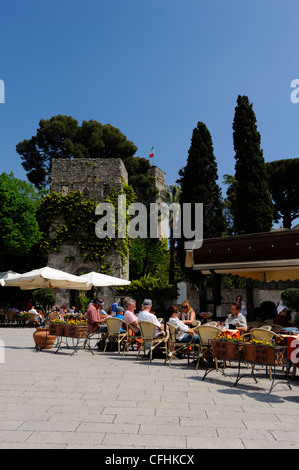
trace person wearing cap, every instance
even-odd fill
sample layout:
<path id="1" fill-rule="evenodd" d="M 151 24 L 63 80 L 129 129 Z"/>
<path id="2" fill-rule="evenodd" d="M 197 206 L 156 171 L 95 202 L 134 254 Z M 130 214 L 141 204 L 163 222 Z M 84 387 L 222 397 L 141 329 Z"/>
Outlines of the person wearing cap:
<path id="1" fill-rule="evenodd" d="M 146 321 L 154 324 L 155 326 L 153 337 L 155 338 L 159 336 L 164 336 L 165 334 L 163 325 L 159 322 L 156 316 L 152 313 L 150 311 L 152 307 L 152 301 L 149 299 L 144 299 L 143 303 L 142 304 L 142 310 L 139 312 L 138 317 L 138 323 L 142 321 Z"/>
<path id="2" fill-rule="evenodd" d="M 279 325 L 283 327 L 283 328 L 291 326 L 287 318 L 287 308 L 285 305 L 279 304 L 277 308 L 277 315 L 273 320 L 273 324 Z"/>
<path id="3" fill-rule="evenodd" d="M 85 316 L 88 320 L 88 331 L 91 333 L 96 333 L 100 332 L 107 331 L 107 327 L 104 323 L 108 316 L 105 311 L 104 314 L 100 314 L 100 309 L 104 306 L 104 302 L 100 299 L 96 299 L 88 305 Z"/>
<path id="4" fill-rule="evenodd" d="M 122 320 L 123 320 L 124 312 L 124 311 L 123 307 L 118 307 L 117 305 L 116 309 L 116 313 L 114 315 L 113 313 L 113 318 L 118 318 Z M 120 331 L 121 332 L 123 332 L 123 328 L 121 326 Z"/>

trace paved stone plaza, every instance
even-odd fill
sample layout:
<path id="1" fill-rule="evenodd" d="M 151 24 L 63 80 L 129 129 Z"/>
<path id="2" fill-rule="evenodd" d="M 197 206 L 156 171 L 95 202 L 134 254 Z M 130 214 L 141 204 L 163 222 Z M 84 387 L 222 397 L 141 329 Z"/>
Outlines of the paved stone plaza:
<path id="1" fill-rule="evenodd" d="M 233 387 L 237 371 L 236 367 L 227 369 L 227 377 L 220 372 L 212 371 L 203 382 L 204 369 L 196 370 L 184 360 L 174 360 L 170 368 L 162 359 L 155 359 L 151 364 L 146 358 L 136 359 L 136 352 L 130 351 L 124 358 L 116 352 L 95 352 L 94 357 L 87 349 L 71 355 L 72 351 L 65 349 L 55 354 L 55 349 L 38 352 L 34 349 L 33 329 L 0 328 L 0 338 L 5 344 L 5 362 L 0 364 L 0 449 L 78 449 L 82 448 L 115 449 L 219 449 L 227 448 L 250 449 L 299 448 L 299 379 L 291 380 L 292 390 L 288 388 L 286 382 L 278 381 L 269 396 L 270 380 L 265 375 L 265 369 L 258 368 L 258 385 L 250 377 L 242 378 L 237 387 Z"/>

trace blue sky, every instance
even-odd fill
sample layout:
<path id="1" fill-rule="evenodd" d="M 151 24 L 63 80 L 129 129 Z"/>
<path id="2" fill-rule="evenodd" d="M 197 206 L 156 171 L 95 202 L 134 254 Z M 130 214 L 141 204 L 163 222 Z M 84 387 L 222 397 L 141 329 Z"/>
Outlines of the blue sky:
<path id="1" fill-rule="evenodd" d="M 235 164 L 232 133 L 232 125 L 237 95 L 247 95 L 252 103 L 257 119 L 265 161 L 299 157 L 298 125 L 299 121 L 299 105 L 291 102 L 291 81 L 299 77 L 298 44 L 299 1 L 294 0 L 60 0 L 0 0 L 0 78 L 5 84 L 5 103 L 0 103 L 0 171 L 13 172 L 17 178 L 27 179 L 15 147 L 18 142 L 35 134 L 40 119 L 62 114 L 73 116 L 80 123 L 84 120 L 94 119 L 104 124 L 109 123 L 118 128 L 138 147 L 137 156 L 148 158 L 152 145 L 155 149 L 154 163 L 167 173 L 167 184 L 175 183 L 179 171 L 186 163 L 193 129 L 200 120 L 207 125 L 212 137 L 220 184 L 225 173 L 233 174 Z"/>

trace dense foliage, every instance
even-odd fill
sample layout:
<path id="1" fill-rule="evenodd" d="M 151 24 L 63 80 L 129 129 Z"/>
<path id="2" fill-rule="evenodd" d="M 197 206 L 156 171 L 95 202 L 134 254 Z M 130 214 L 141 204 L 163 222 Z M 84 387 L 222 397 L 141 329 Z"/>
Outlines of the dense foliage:
<path id="1" fill-rule="evenodd" d="M 102 272 L 106 271 L 109 266 L 103 264 L 103 259 L 105 255 L 113 251 L 121 254 L 123 264 L 128 253 L 129 245 L 128 237 L 122 238 L 117 238 L 118 202 L 118 198 L 120 190 L 113 187 L 105 201 L 112 204 L 115 210 L 116 238 L 107 238 L 102 239 L 97 237 L 95 229 L 99 218 L 95 213 L 97 203 L 94 198 L 89 199 L 85 199 L 80 191 L 74 191 L 64 196 L 60 193 L 53 192 L 44 198 L 39 214 L 39 218 L 44 234 L 44 238 L 42 244 L 42 249 L 48 253 L 52 251 L 59 251 L 61 244 L 77 245 L 85 261 L 96 261 Z M 135 199 L 135 194 L 131 187 L 124 184 L 124 192 L 126 196 L 126 200 L 127 208 Z M 71 257 L 66 261 L 72 261 Z"/>
<path id="2" fill-rule="evenodd" d="M 212 139 L 209 131 L 204 123 L 198 122 L 197 126 L 193 131 L 190 147 L 188 153 L 187 165 L 179 171 L 180 178 L 178 182 L 181 186 L 181 203 L 190 203 L 193 205 L 196 203 L 203 203 L 203 238 L 208 238 L 221 236 L 225 229 L 224 219 L 222 210 L 223 206 L 220 188 L 217 183 L 218 176 L 217 171 L 217 166 L 214 154 Z"/>
<path id="3" fill-rule="evenodd" d="M 285 290 L 284 290 L 281 295 L 281 299 L 286 306 L 291 309 L 293 309 L 298 312 L 299 312 L 299 289 L 297 288 L 289 288 Z"/>
<path id="4" fill-rule="evenodd" d="M 153 299 L 159 307 L 166 307 L 167 303 L 177 298 L 178 293 L 177 286 L 169 284 L 168 281 L 164 281 L 159 278 L 147 275 L 146 275 L 138 279 L 132 281 L 130 285 L 117 289 L 121 292 L 125 292 L 129 296 L 135 299 L 137 303 L 137 308 L 140 308 L 143 300 L 147 298 Z"/>
<path id="5" fill-rule="evenodd" d="M 291 228 L 292 222 L 299 217 L 299 193 L 298 189 L 299 173 L 299 158 L 295 158 L 293 159 L 284 159 L 271 162 L 266 164 L 267 173 L 270 191 L 274 205 L 274 220 L 277 224 L 280 219 L 282 219 L 284 228 Z"/>
<path id="6" fill-rule="evenodd" d="M 272 226 L 273 214 L 273 205 L 271 199 L 268 183 L 265 164 L 263 156 L 263 152 L 260 147 L 261 138 L 257 128 L 255 114 L 247 96 L 239 96 L 237 100 L 233 125 L 233 138 L 236 162 L 235 167 L 235 177 L 236 183 L 234 200 L 231 199 L 232 206 L 231 207 L 234 218 L 234 225 L 236 234 L 266 232 L 270 230 Z"/>
<path id="7" fill-rule="evenodd" d="M 46 120 L 41 119 L 35 136 L 18 143 L 16 149 L 21 157 L 23 166 L 27 173 L 28 179 L 38 188 L 48 187 L 51 177 L 51 165 L 52 159 L 59 158 L 69 159 L 76 158 L 121 158 L 125 164 L 129 177 L 129 184 L 133 186 L 136 192 L 140 192 L 145 199 L 150 199 L 156 194 L 156 190 L 153 186 L 153 178 L 150 174 L 150 163 L 147 159 L 134 156 L 138 148 L 118 129 L 109 124 L 104 125 L 95 120 L 83 121 L 81 126 L 72 116 L 58 115 Z"/>
<path id="8" fill-rule="evenodd" d="M 29 254 L 32 247 L 40 241 L 41 235 L 36 216 L 37 211 L 40 204 L 41 195 L 32 185 L 24 181 L 15 178 L 13 174 L 2 173 L 0 176 L 0 239 L 1 243 L 0 264 L 2 270 L 16 269 L 17 260 L 24 257 Z"/>

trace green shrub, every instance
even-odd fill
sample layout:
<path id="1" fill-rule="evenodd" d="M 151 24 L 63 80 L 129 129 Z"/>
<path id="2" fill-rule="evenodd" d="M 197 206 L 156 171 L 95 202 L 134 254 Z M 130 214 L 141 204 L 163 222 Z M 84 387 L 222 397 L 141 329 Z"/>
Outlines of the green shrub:
<path id="1" fill-rule="evenodd" d="M 285 305 L 289 308 L 294 310 L 299 311 L 299 289 L 297 288 L 289 288 L 284 291 L 283 291 L 281 295 L 281 299 Z"/>

